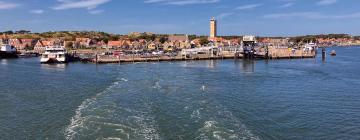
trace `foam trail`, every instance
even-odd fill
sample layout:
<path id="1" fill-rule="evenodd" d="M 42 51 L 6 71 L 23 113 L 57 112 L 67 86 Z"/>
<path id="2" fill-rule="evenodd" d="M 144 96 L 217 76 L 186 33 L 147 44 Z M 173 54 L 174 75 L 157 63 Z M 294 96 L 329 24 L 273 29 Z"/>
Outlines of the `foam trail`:
<path id="1" fill-rule="evenodd" d="M 128 79 L 124 78 L 121 78 L 122 81 L 127 82 L 128 82 Z"/>
<path id="2" fill-rule="evenodd" d="M 209 139 L 230 140 L 244 139 L 249 140 L 259 140 L 260 138 L 252 133 L 244 124 L 229 111 L 224 106 L 220 105 L 213 101 L 212 102 L 200 101 L 196 103 L 201 107 L 199 109 L 194 108 L 191 110 L 194 110 L 191 115 L 191 119 L 195 122 L 203 123 L 201 129 L 200 127 L 197 132 L 198 136 L 195 139 L 205 140 Z M 207 106 L 212 106 L 212 108 L 205 109 Z M 205 106 L 205 107 L 200 106 Z"/>
<path id="3" fill-rule="evenodd" d="M 73 116 L 71 120 L 71 124 L 67 127 L 65 133 L 66 139 L 70 140 L 77 139 L 80 137 L 85 137 L 83 138 L 92 137 L 102 139 L 102 137 L 97 137 L 105 134 L 109 137 L 107 139 L 142 139 L 153 140 L 160 139 L 157 126 L 155 120 L 151 113 L 152 107 L 152 102 L 143 102 L 138 106 L 126 106 L 126 104 L 123 106 L 117 101 L 122 100 L 117 93 L 121 91 L 121 87 L 120 82 L 124 84 L 124 86 L 131 85 L 131 83 L 127 83 L 128 80 L 124 78 L 118 78 L 117 81 L 103 91 L 99 93 L 93 97 L 85 100 L 82 103 L 75 112 L 75 116 Z M 132 97 L 134 98 L 133 102 L 137 102 L 138 99 L 142 99 L 141 95 L 140 97 Z M 122 96 L 131 95 L 132 94 L 125 91 Z"/>
<path id="4" fill-rule="evenodd" d="M 75 129 L 79 127 L 83 126 L 84 122 L 89 118 L 87 117 L 82 116 L 82 114 L 83 110 L 87 108 L 96 101 L 97 97 L 98 97 L 104 94 L 111 89 L 119 84 L 119 81 L 115 81 L 108 87 L 103 91 L 95 95 L 94 97 L 87 99 L 81 103 L 81 105 L 77 108 L 75 112 L 75 116 L 72 117 L 70 125 L 66 128 L 65 132 L 66 136 L 66 139 L 70 140 L 75 139 L 75 135 L 76 133 Z"/>

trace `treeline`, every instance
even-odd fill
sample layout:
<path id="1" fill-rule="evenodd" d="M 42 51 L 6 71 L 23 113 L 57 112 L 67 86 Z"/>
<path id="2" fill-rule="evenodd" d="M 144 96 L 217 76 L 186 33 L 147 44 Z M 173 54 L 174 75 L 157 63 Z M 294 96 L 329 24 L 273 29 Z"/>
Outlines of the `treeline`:
<path id="1" fill-rule="evenodd" d="M 333 38 L 337 39 L 342 38 L 348 38 L 348 39 L 352 38 L 352 36 L 347 34 L 322 34 L 318 35 L 310 35 L 302 36 L 292 37 L 291 36 L 290 41 L 298 43 L 301 42 L 315 42 L 317 38 Z"/>
<path id="2" fill-rule="evenodd" d="M 19 30 L 21 31 L 8 31 L 0 32 L 1 36 L 3 33 L 12 38 L 23 39 L 25 38 L 30 39 L 40 39 L 53 38 L 57 38 L 62 39 L 66 41 L 75 41 L 77 37 L 78 38 L 89 38 L 100 41 L 103 40 L 106 44 L 109 40 L 110 41 L 118 40 L 122 38 L 126 38 L 132 40 L 132 41 L 142 39 L 149 41 L 153 41 L 158 40 L 161 42 L 165 42 L 168 38 L 169 35 L 165 34 L 159 34 L 145 33 L 147 32 L 141 33 L 124 35 L 116 34 L 112 34 L 104 32 L 96 31 L 54 31 L 39 33 L 33 33 L 29 31 L 23 30 Z M 195 38 L 199 37 L 195 35 L 190 35 L 189 37 L 190 39 Z"/>
<path id="3" fill-rule="evenodd" d="M 32 33 L 29 31 L 21 30 L 19 31 L 10 31 L 0 32 L 1 34 L 5 34 L 11 37 L 12 38 L 16 38 L 20 39 L 24 38 L 31 39 L 40 39 L 53 38 L 57 38 L 62 39 L 66 41 L 73 41 L 77 38 L 89 38 L 97 40 L 103 40 L 107 42 L 107 41 L 112 40 L 117 40 L 124 36 L 123 35 L 111 34 L 103 32 L 91 31 L 62 31 L 50 32 L 36 33 Z"/>

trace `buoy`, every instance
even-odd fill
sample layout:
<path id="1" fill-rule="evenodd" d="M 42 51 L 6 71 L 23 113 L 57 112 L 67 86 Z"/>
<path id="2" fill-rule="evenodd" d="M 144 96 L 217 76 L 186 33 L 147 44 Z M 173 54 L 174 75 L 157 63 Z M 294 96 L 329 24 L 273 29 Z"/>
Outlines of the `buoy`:
<path id="1" fill-rule="evenodd" d="M 204 90 L 205 92 L 205 88 L 206 88 L 204 84 L 202 87 L 203 92 Z"/>

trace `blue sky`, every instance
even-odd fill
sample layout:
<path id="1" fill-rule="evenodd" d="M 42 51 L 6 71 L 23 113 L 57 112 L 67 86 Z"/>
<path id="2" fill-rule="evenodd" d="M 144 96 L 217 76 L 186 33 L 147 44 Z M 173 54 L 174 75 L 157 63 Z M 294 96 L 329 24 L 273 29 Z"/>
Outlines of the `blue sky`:
<path id="1" fill-rule="evenodd" d="M 245 35 L 250 34 L 264 36 L 289 36 L 310 34 L 333 33 L 346 33 L 354 35 L 360 35 L 360 0 L 0 0 L 0 31 L 25 29 L 37 32 L 67 30 L 86 30 L 103 31 L 113 33 L 126 34 L 133 31 L 142 32 L 169 33 L 175 33 L 207 35 L 209 31 L 209 21 L 212 16 L 218 18 L 218 31 L 220 35 Z"/>

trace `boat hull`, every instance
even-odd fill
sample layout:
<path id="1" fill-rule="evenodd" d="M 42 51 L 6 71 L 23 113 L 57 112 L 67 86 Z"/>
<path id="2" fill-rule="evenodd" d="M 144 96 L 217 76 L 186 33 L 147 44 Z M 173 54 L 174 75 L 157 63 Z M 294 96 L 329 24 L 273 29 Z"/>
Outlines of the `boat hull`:
<path id="1" fill-rule="evenodd" d="M 18 58 L 18 55 L 15 53 L 11 53 L 0 51 L 0 58 Z"/>
<path id="2" fill-rule="evenodd" d="M 67 63 L 67 59 L 65 58 L 41 58 L 40 62 L 43 64 L 47 64 L 58 63 Z"/>

